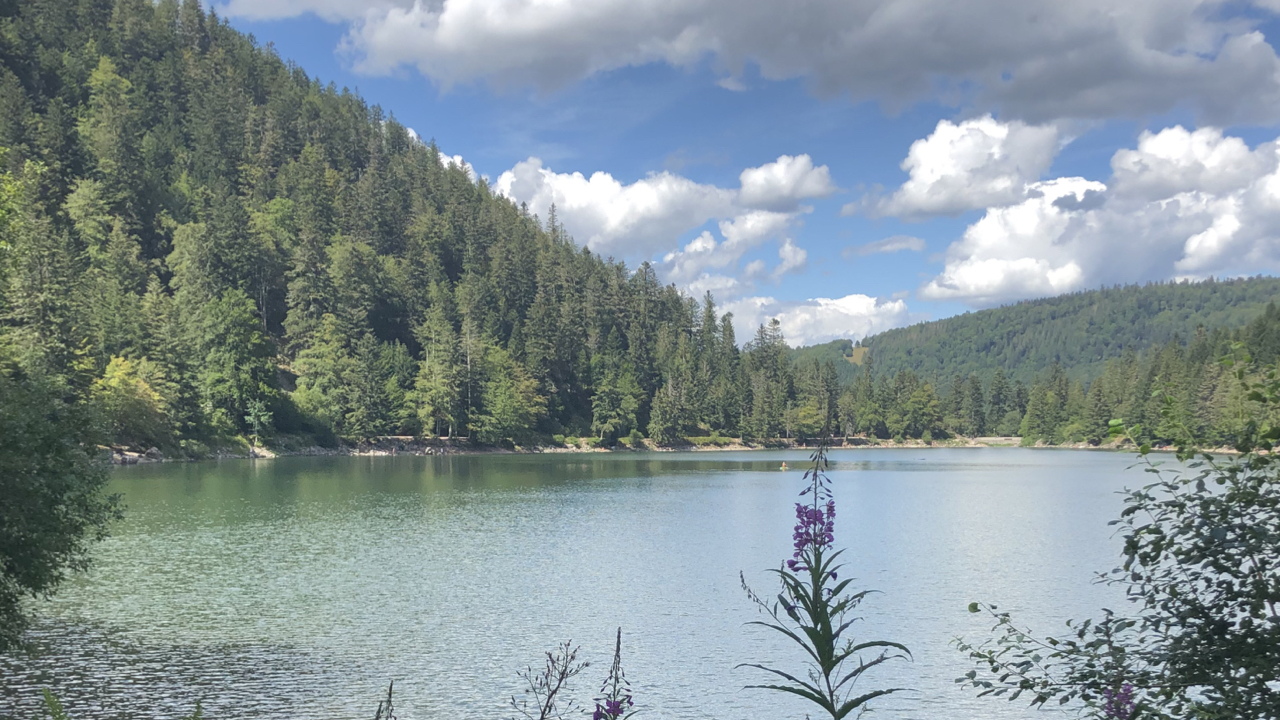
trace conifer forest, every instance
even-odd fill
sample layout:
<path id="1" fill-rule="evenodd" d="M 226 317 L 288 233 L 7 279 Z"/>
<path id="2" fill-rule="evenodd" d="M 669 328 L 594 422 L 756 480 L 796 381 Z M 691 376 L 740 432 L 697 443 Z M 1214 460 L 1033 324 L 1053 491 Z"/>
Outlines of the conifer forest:
<path id="1" fill-rule="evenodd" d="M 1145 297 L 1173 293 L 1211 301 L 1218 288 L 1238 288 L 1256 302 L 1253 317 L 1205 313 L 1207 322 L 1154 346 L 1141 334 L 1128 347 L 1111 333 L 1113 358 L 1064 357 L 1035 371 L 978 361 L 951 375 L 948 363 L 908 360 L 891 338 L 920 338 L 914 327 L 866 340 L 870 361 L 853 373 L 831 358 L 795 358 L 776 321 L 740 340 L 710 294 L 696 299 L 660 282 L 651 264 L 629 268 L 576 246 L 553 214 L 541 219 L 506 199 L 351 91 L 324 85 L 189 0 L 8 3 L 0 39 L 0 146 L 4 152 L 0 213 L 4 239 L 0 338 L 6 360 L 101 414 L 113 443 L 197 457 L 225 437 L 264 433 L 336 442 L 399 434 L 460 437 L 487 444 L 548 442 L 555 436 L 592 437 L 605 444 L 644 436 L 665 445 L 693 436 L 804 439 L 824 430 L 889 439 L 1011 434 L 1057 442 L 1099 441 L 1110 418 L 1147 419 L 1151 390 L 1169 386 L 1183 407 L 1224 440 L 1232 431 L 1233 396 L 1212 369 L 1232 341 L 1241 340 L 1261 359 L 1276 357 L 1276 314 L 1259 303 L 1277 293 L 1274 280 L 1127 288 L 1128 310 L 1141 315 Z M 980 329 L 1040 322 L 1014 306 L 946 320 L 949 358 L 985 356 L 954 344 L 959 323 Z"/>

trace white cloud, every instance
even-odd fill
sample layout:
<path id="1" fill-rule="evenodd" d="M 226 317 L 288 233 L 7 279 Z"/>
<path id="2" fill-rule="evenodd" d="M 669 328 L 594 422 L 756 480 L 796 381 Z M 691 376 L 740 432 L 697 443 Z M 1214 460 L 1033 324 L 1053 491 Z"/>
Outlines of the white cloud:
<path id="1" fill-rule="evenodd" d="M 722 88 L 734 92 L 743 92 L 749 88 L 738 78 L 729 76 L 718 79 L 715 83 Z"/>
<path id="2" fill-rule="evenodd" d="M 468 162 L 463 159 L 461 155 L 457 155 L 447 156 L 442 153 L 439 157 L 442 164 L 446 167 L 458 167 L 464 171 L 473 183 L 477 180 L 478 176 L 473 166 Z M 417 135 L 411 131 L 410 131 L 416 140 Z"/>
<path id="3" fill-rule="evenodd" d="M 737 264 L 744 254 L 766 242 L 784 235 L 793 219 L 791 214 L 768 211 L 754 210 L 717 224 L 724 241 L 718 243 L 710 231 L 705 231 L 681 249 L 670 252 L 662 259 L 666 277 L 669 281 L 684 285 L 702 276 L 710 269 L 721 269 Z"/>
<path id="4" fill-rule="evenodd" d="M 816 298 L 801 302 L 783 302 L 770 297 L 750 297 L 726 304 L 721 309 L 734 313 L 734 325 L 738 340 L 745 343 L 753 337 L 758 326 L 775 317 L 779 319 L 787 343 L 794 347 L 825 342 L 839 338 L 858 339 L 895 327 L 907 324 L 913 320 L 905 302 L 901 299 L 883 300 L 860 294 L 854 294 L 839 298 Z"/>
<path id="5" fill-rule="evenodd" d="M 766 274 L 761 261 L 751 261 L 739 275 L 744 282 L 768 277 L 775 280 L 804 268 L 808 254 L 787 235 L 800 216 L 813 210 L 800 202 L 835 192 L 827 166 L 815 166 L 809 155 L 783 156 L 772 162 L 741 171 L 739 189 L 698 183 L 670 172 L 655 173 L 625 186 L 608 173 L 598 172 L 587 178 L 580 173 L 557 173 L 545 167 L 538 158 L 530 158 L 501 175 L 494 186 L 496 191 L 528 206 L 532 212 L 546 218 L 552 205 L 571 236 L 599 253 L 627 259 L 646 260 L 662 255 L 661 269 L 666 279 L 691 289 L 717 283 L 724 287 L 725 273 L 736 269 L 746 254 L 772 240 L 780 243 L 778 266 Z M 714 220 L 721 238 L 708 229 L 681 247 L 671 249 L 679 237 Z M 739 282 L 736 292 L 748 291 L 750 286 Z"/>
<path id="6" fill-rule="evenodd" d="M 1013 206 L 992 208 L 948 249 L 944 270 L 919 291 L 924 298 L 960 300 L 979 307 L 1020 298 L 1049 295 L 1119 282 L 1240 275 L 1280 269 L 1280 145 L 1266 142 L 1251 150 L 1241 141 L 1209 127 L 1190 132 L 1175 127 L 1141 135 L 1137 148 L 1117 151 L 1112 158 L 1113 174 L 1109 185 L 1080 178 L 1063 178 L 1032 184 L 1033 196 Z"/>
<path id="7" fill-rule="evenodd" d="M 700 297 L 707 292 L 711 292 L 717 298 L 731 297 L 740 294 L 742 284 L 739 280 L 725 275 L 704 273 L 693 281 L 684 284 L 685 290 L 695 297 Z"/>
<path id="8" fill-rule="evenodd" d="M 670 247 L 676 238 L 712 219 L 733 216 L 737 209 L 735 191 L 698 183 L 668 172 L 656 173 L 625 186 L 608 173 L 596 171 L 589 179 L 580 173 L 556 173 L 544 167 L 538 158 L 529 158 L 499 176 L 494 189 L 516 201 L 527 203 L 531 211 L 545 217 L 554 203 L 560 220 L 575 239 L 602 254 L 623 257 L 648 258 Z"/>
<path id="9" fill-rule="evenodd" d="M 1087 191 L 1104 192 L 1106 185 L 1078 178 L 1064 178 L 1036 184 L 1038 196 L 1011 207 L 994 208 L 967 229 L 962 239 L 948 248 L 945 271 L 922 289 L 921 296 L 930 299 L 963 299 L 977 305 L 991 304 L 1008 298 L 1053 295 L 1079 289 L 1085 277 L 1075 259 L 1077 247 L 1055 242 L 1066 233 L 1075 215 L 1055 201 L 1065 197 L 1081 200 Z"/>
<path id="10" fill-rule="evenodd" d="M 947 0 L 810 0 L 800 12 L 794 4 L 775 0 L 744 5 L 737 0 L 595 0 L 591 2 L 516 0 L 228 0 L 214 5 L 224 14 L 260 19 L 311 12 L 349 25 L 343 45 L 359 71 L 383 74 L 408 65 L 442 85 L 484 80 L 500 86 L 558 87 L 607 70 L 651 63 L 690 67 L 709 60 L 717 73 L 739 78 L 746 63 L 754 63 L 764 79 L 806 78 L 819 95 L 847 94 L 854 100 L 877 99 L 893 107 L 929 97 L 1035 122 L 1064 118 L 1146 117 L 1183 106 L 1207 123 L 1272 122 L 1280 119 L 1280 59 L 1252 20 L 1242 17 L 1224 0 L 1109 0 L 986 0 L 964 3 Z M 1258 0 L 1262 7 L 1272 7 L 1275 0 Z"/>
<path id="11" fill-rule="evenodd" d="M 413 6 L 413 0 L 222 0 L 210 4 L 221 16 L 240 17 L 253 20 L 278 19 L 308 14 L 313 14 L 331 22 L 353 21 L 372 15 L 384 13 L 393 8 L 405 8 Z"/>
<path id="12" fill-rule="evenodd" d="M 926 242 L 922 238 L 904 235 L 897 235 L 856 246 L 845 247 L 841 254 L 846 258 L 884 253 L 885 254 L 903 251 L 922 252 L 926 246 Z"/>
<path id="13" fill-rule="evenodd" d="M 1246 184 L 1269 169 L 1274 159 L 1251 152 L 1244 141 L 1236 137 L 1224 137 L 1220 129 L 1204 128 L 1191 132 L 1179 126 L 1166 129 L 1156 135 L 1146 130 L 1141 134 L 1136 150 L 1122 149 L 1115 153 L 1111 163 L 1113 171 L 1112 183 L 1116 191 L 1133 198 L 1154 199 L 1169 197 L 1178 193 L 1199 190 L 1214 193 L 1229 192 Z"/>
<path id="14" fill-rule="evenodd" d="M 956 124 L 942 119 L 930 135 L 914 142 L 901 166 L 909 175 L 909 179 L 889 197 L 867 197 L 844 206 L 844 215 L 863 210 L 873 216 L 893 216 L 911 220 L 940 215 L 955 215 L 969 210 L 1018 203 L 1026 197 L 1028 185 L 1038 180 L 1049 168 L 1059 147 L 1058 130 L 1052 125 L 1028 125 L 1018 121 L 1000 122 L 988 115 Z"/>
<path id="15" fill-rule="evenodd" d="M 794 244 L 789 237 L 778 250 L 778 254 L 781 261 L 771 274 L 775 281 L 780 280 L 783 276 L 803 270 L 807 265 L 807 252 Z"/>
<path id="16" fill-rule="evenodd" d="M 815 167 L 809 155 L 789 156 L 784 154 L 775 161 L 756 168 L 744 169 L 740 175 L 740 200 L 744 206 L 789 211 L 794 211 L 804 199 L 828 197 L 837 190 L 830 177 L 829 170 L 826 165 Z"/>

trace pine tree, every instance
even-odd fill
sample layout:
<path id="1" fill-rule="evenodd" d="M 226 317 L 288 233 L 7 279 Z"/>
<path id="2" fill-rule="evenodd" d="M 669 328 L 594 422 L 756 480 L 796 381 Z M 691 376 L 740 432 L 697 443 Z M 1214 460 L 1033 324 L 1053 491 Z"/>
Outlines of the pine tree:
<path id="1" fill-rule="evenodd" d="M 250 401 L 259 400 L 271 405 L 278 397 L 275 382 L 276 369 L 273 363 L 274 350 L 269 339 L 261 331 L 261 322 L 255 315 L 255 303 L 242 291 L 233 288 L 202 308 L 200 346 L 203 355 L 199 378 L 203 399 L 215 427 L 238 430 L 246 428 L 243 419 L 248 411 Z"/>
<path id="2" fill-rule="evenodd" d="M 346 379 L 352 376 L 354 363 L 347 346 L 347 330 L 333 314 L 325 314 L 320 320 L 310 345 L 299 352 L 294 366 L 299 375 L 296 389 L 292 395 L 294 401 L 302 411 L 324 427 L 340 433 L 345 432 L 350 402 Z"/>
<path id="3" fill-rule="evenodd" d="M 964 388 L 964 395 L 962 403 L 962 415 L 964 422 L 964 434 L 974 438 L 985 434 L 987 427 L 987 420 L 985 412 L 986 405 L 981 382 L 976 374 L 971 374 L 966 381 Z"/>
<path id="4" fill-rule="evenodd" d="M 97 174 L 103 184 L 104 197 L 113 212 L 132 219 L 134 209 L 133 194 L 139 182 L 141 165 L 139 155 L 138 119 L 132 104 L 133 85 L 117 73 L 117 67 L 110 57 L 102 55 L 88 81 L 90 99 L 86 113 L 80 124 L 79 134 L 96 163 Z"/>

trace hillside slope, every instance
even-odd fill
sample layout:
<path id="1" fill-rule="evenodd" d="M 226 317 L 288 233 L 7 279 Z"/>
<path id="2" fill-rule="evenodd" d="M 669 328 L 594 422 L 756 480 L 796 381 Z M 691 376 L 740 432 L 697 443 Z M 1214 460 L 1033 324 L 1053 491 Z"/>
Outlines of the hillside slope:
<path id="1" fill-rule="evenodd" d="M 1057 362 L 1072 380 L 1085 380 L 1101 375 L 1107 359 L 1120 357 L 1126 349 L 1142 350 L 1167 343 L 1177 337 L 1191 339 L 1198 327 L 1231 329 L 1242 327 L 1260 315 L 1269 301 L 1280 300 L 1280 278 L 1258 277 L 1234 280 L 1212 280 L 1196 283 L 1155 283 L 1108 288 L 1024 302 L 887 331 L 859 342 L 876 374 L 911 370 L 926 377 L 946 378 L 973 373 L 986 376 L 1000 367 L 1012 378 L 1027 382 Z M 803 349 L 807 353 L 834 354 L 830 345 Z"/>
<path id="2" fill-rule="evenodd" d="M 830 425 L 835 415 L 833 378 L 818 371 L 793 376 L 779 327 L 761 328 L 744 352 L 710 295 L 700 302 L 659 281 L 655 268 L 610 262 L 573 242 L 552 212 L 540 219 L 475 178 L 359 94 L 319 81 L 191 0 L 0 1 L 0 362 L 64 388 L 75 403 L 93 405 L 115 445 L 197 456 L 247 435 L 326 442 L 411 434 L 461 436 L 486 444 L 555 441 L 556 435 L 633 442 L 642 434 L 665 443 L 713 432 L 771 438 L 797 431 L 796 407 L 806 407 L 803 427 Z"/>

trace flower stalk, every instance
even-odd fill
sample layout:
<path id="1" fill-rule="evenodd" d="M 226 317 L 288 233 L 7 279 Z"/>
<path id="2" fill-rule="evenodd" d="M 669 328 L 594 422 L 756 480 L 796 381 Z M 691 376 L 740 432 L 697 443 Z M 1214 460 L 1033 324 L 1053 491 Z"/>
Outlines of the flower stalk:
<path id="1" fill-rule="evenodd" d="M 837 561 L 843 550 L 834 550 L 835 505 L 828 476 L 827 441 L 810 456 L 811 465 L 804 475 L 806 487 L 800 494 L 804 501 L 796 504 L 796 524 L 793 531 L 794 555 L 774 571 L 782 584 L 776 602 L 765 601 L 753 592 L 742 575 L 743 590 L 768 619 L 749 623 L 774 630 L 799 645 L 805 655 L 806 671 L 802 675 L 758 664 L 742 664 L 775 676 L 775 683 L 747 686 L 797 695 L 820 707 L 832 720 L 840 720 L 856 710 L 861 711 L 873 699 L 901 691 L 902 687 L 879 689 L 854 695 L 854 686 L 867 671 L 892 659 L 910 659 L 910 651 L 899 643 L 881 640 L 855 642 L 849 632 L 857 618 L 851 614 L 872 591 L 852 591 L 850 579 L 840 580 Z"/>

